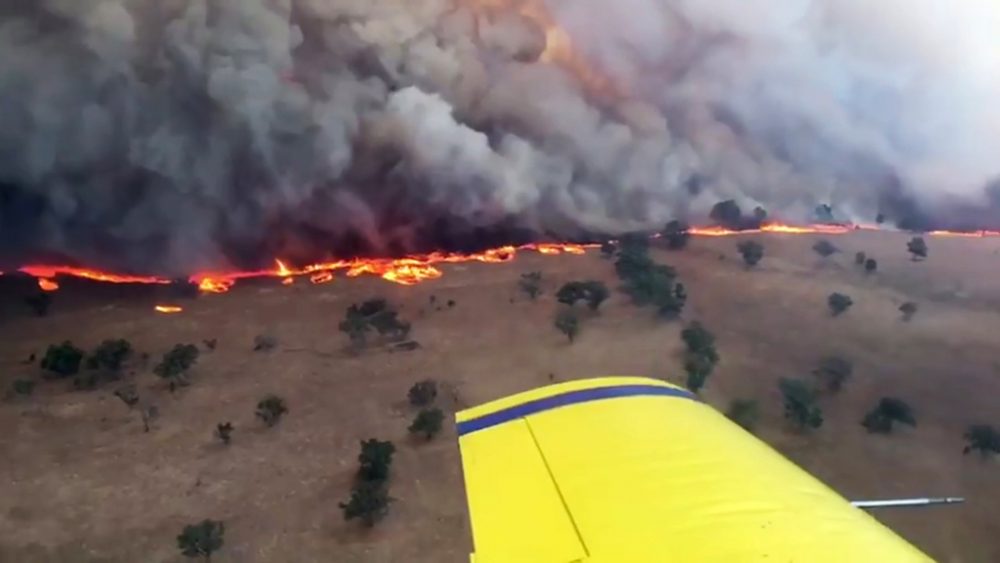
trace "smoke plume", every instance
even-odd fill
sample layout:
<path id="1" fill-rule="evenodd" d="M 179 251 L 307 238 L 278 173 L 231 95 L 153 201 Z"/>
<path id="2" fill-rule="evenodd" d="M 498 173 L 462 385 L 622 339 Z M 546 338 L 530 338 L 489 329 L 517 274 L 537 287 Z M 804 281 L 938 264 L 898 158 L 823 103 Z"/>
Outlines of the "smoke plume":
<path id="1" fill-rule="evenodd" d="M 182 273 L 252 264 L 278 256 L 320 259 L 325 254 L 383 254 L 481 244 L 542 234 L 564 238 L 658 227 L 672 218 L 704 219 L 715 202 L 732 198 L 746 210 L 760 205 L 785 221 L 808 221 L 817 205 L 830 204 L 838 220 L 871 222 L 877 213 L 913 227 L 1000 223 L 1000 104 L 1000 8 L 991 0 L 769 0 L 259 0 L 9 0 L 0 5 L 0 257 L 5 266 L 53 256 L 121 269 Z"/>

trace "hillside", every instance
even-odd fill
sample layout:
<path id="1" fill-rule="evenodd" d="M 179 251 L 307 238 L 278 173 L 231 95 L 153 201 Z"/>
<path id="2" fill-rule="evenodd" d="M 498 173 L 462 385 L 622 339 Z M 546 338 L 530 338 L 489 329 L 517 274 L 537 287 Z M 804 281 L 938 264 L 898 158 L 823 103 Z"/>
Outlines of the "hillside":
<path id="1" fill-rule="evenodd" d="M 682 383 L 680 323 L 658 320 L 616 291 L 598 315 L 584 320 L 579 338 L 572 346 L 552 327 L 557 287 L 573 279 L 598 279 L 616 287 L 613 265 L 595 251 L 582 256 L 521 253 L 511 264 L 446 264 L 444 277 L 408 288 L 371 278 L 341 279 L 315 287 L 303 279 L 288 288 L 271 279 L 242 282 L 229 293 L 184 301 L 185 312 L 165 317 L 152 311 L 168 289 L 65 281 L 49 316 L 34 319 L 21 301 L 33 282 L 11 276 L 0 277 L 0 390 L 25 377 L 40 381 L 33 395 L 0 402 L 0 562 L 180 562 L 175 537 L 184 525 L 209 517 L 226 522 L 225 546 L 213 562 L 303 561 L 444 563 L 466 561 L 471 548 L 458 450 L 452 423 L 430 444 L 411 440 L 406 430 L 415 411 L 405 402 L 408 387 L 429 377 L 443 384 L 439 404 L 448 412 L 553 381 L 613 374 L 647 375 Z M 1000 562 L 1000 475 L 996 461 L 962 455 L 964 429 L 974 422 L 1000 423 L 996 400 L 1000 379 L 1000 239 L 932 238 L 927 262 L 910 262 L 903 234 L 858 232 L 829 238 L 844 251 L 824 261 L 811 250 L 816 235 L 750 235 L 766 245 L 766 257 L 755 270 L 746 271 L 735 250 L 737 238 L 698 238 L 683 252 L 652 251 L 657 261 L 675 266 L 690 295 L 683 320 L 699 319 L 716 334 L 722 361 L 702 395 L 721 410 L 734 398 L 756 398 L 762 409 L 759 436 L 850 499 L 955 495 L 969 499 L 961 506 L 876 512 L 877 517 L 941 562 Z M 91 391 L 74 391 L 70 382 L 42 380 L 38 368 L 23 361 L 66 339 L 88 350 L 106 338 L 127 338 L 151 360 L 133 359 L 125 376 L 160 410 L 150 432 L 113 394 L 115 382 Z M 396 501 L 387 519 L 370 532 L 344 521 L 337 503 L 346 500 L 356 468 L 359 439 L 391 439 L 398 447 L 390 490 Z M 826 423 L 805 436 L 787 430 L 776 383 L 780 377 L 808 377 L 821 358 L 835 353 L 853 361 L 855 374 L 840 394 L 821 398 Z M 411 323 L 420 348 L 406 353 L 374 348 L 356 356 L 345 352 L 347 338 L 336 328 L 348 305 L 376 296 L 386 297 Z M 172 394 L 150 368 L 172 345 L 215 338 L 217 349 L 203 352 L 191 375 L 191 385 Z M 884 395 L 900 396 L 914 407 L 919 425 L 884 436 L 868 435 L 858 421 Z M 254 418 L 254 405 L 269 392 L 285 398 L 291 411 L 276 427 L 267 429 Z M 516 290 L 520 274 L 542 270 L 546 293 L 532 303 Z M 851 295 L 855 305 L 839 318 L 830 318 L 825 298 L 835 291 Z M 225 448 L 211 436 L 217 422 L 234 423 L 233 445 Z M 868 276 L 852 262 L 858 249 L 879 260 L 878 272 Z M 272 351 L 252 352 L 254 337 L 273 334 L 279 344 Z M 921 306 L 911 323 L 902 322 L 897 308 L 908 300 Z"/>

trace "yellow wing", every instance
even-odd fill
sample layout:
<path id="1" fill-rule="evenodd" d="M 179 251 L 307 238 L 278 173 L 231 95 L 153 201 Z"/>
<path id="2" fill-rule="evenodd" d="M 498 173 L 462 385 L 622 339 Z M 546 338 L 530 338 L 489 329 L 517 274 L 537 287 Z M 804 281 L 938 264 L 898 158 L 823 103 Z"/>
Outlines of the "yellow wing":
<path id="1" fill-rule="evenodd" d="M 854 562 L 926 562 L 932 560 L 901 538 L 685 390 L 657 380 L 634 377 L 611 377 L 557 384 L 508 397 L 456 414 L 475 550 L 473 563 L 635 563 L 704 561 L 789 563 Z"/>

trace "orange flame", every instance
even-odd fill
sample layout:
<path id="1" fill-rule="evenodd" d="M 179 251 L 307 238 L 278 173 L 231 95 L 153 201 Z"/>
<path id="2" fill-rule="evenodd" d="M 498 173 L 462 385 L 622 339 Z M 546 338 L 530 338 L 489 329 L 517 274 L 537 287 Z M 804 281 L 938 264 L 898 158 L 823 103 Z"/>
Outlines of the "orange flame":
<path id="1" fill-rule="evenodd" d="M 48 292 L 58 291 L 60 285 L 55 281 L 51 279 L 45 278 L 38 278 L 38 284 L 41 290 Z"/>
<path id="2" fill-rule="evenodd" d="M 505 246 L 469 254 L 437 252 L 394 259 L 384 258 L 359 258 L 315 263 L 299 268 L 291 266 L 281 260 L 276 260 L 272 270 L 200 273 L 189 278 L 203 293 L 224 293 L 230 290 L 238 280 L 248 278 L 279 277 L 282 284 L 291 285 L 298 276 L 308 276 L 312 284 L 328 283 L 334 279 L 334 272 L 342 270 L 347 277 L 374 275 L 394 283 L 410 285 L 439 278 L 444 274 L 438 264 L 474 262 L 499 263 L 513 261 L 519 251 L 533 251 L 545 255 L 571 254 L 580 256 L 590 249 L 599 248 L 598 244 L 546 243 L 533 243 L 520 246 Z M 38 279 L 39 288 L 52 292 L 59 287 L 54 278 L 57 274 L 113 283 L 170 284 L 170 280 L 158 277 L 122 275 L 102 272 L 90 269 L 60 266 L 30 265 L 19 270 Z M 692 227 L 689 232 L 695 236 L 717 237 L 756 233 L 837 235 L 874 227 L 822 224 L 803 226 L 769 223 L 756 230 L 735 231 L 719 227 Z M 975 232 L 937 231 L 928 232 L 928 236 L 979 237 L 1000 237 L 1000 231 L 973 231 Z M 169 306 L 157 306 L 157 312 L 176 313 L 181 308 Z"/>
<path id="3" fill-rule="evenodd" d="M 176 314 L 182 312 L 183 308 L 178 306 L 164 305 L 156 305 L 154 308 L 156 312 L 164 314 Z"/>

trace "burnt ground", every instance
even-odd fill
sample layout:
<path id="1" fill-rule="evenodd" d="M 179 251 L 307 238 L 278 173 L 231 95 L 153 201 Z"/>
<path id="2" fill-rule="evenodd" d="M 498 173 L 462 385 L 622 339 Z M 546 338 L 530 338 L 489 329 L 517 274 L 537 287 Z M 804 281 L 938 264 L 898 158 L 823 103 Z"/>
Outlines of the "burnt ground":
<path id="1" fill-rule="evenodd" d="M 31 283 L 8 276 L 0 279 L 0 384 L 5 391 L 16 377 L 39 379 L 34 396 L 0 400 L 0 562 L 179 562 L 175 539 L 183 525 L 211 517 L 227 524 L 226 542 L 216 561 L 465 562 L 471 546 L 456 438 L 451 423 L 432 443 L 412 442 L 405 431 L 413 414 L 405 393 L 415 381 L 433 377 L 446 387 L 437 401 L 447 412 L 554 381 L 611 374 L 637 374 L 682 381 L 680 323 L 658 321 L 616 292 L 598 315 L 585 321 L 578 341 L 570 346 L 552 327 L 555 288 L 567 280 L 596 278 L 617 286 L 611 264 L 595 251 L 585 256 L 544 256 L 523 252 L 514 263 L 445 265 L 445 277 L 409 288 L 374 279 L 339 279 L 327 285 L 283 287 L 273 280 L 240 283 L 231 293 L 184 301 L 185 313 L 167 317 L 151 311 L 166 289 L 65 282 L 49 318 L 31 318 L 20 301 Z M 964 427 L 977 422 L 1000 424 L 996 398 L 1000 380 L 1000 239 L 929 239 L 930 260 L 909 262 L 904 235 L 863 232 L 829 238 L 846 251 L 825 262 L 812 252 L 813 236 L 756 235 L 768 252 L 758 269 L 746 272 L 735 253 L 735 238 L 696 239 L 684 253 L 653 252 L 658 261 L 674 264 L 690 292 L 684 319 L 700 319 L 716 333 L 722 361 L 702 395 L 721 409 L 733 398 L 755 398 L 763 409 L 758 435 L 849 498 L 961 494 L 970 500 L 962 506 L 877 512 L 879 518 L 942 562 L 1000 562 L 1000 464 L 962 454 Z M 75 391 L 68 381 L 42 381 L 38 368 L 21 361 L 66 338 L 85 348 L 121 336 L 153 359 L 131 361 L 126 376 L 161 413 L 150 434 L 113 394 L 114 382 L 93 391 Z M 396 501 L 387 520 L 368 533 L 343 520 L 337 504 L 348 497 L 361 438 L 392 439 L 399 446 L 390 491 Z M 776 381 L 783 376 L 807 376 L 822 356 L 837 353 L 853 361 L 856 374 L 840 394 L 821 399 L 827 423 L 809 436 L 790 432 L 784 423 Z M 378 348 L 352 357 L 337 326 L 347 305 L 376 295 L 388 298 L 412 321 L 420 350 L 391 353 Z M 191 377 L 191 386 L 171 394 L 149 367 L 173 344 L 218 338 L 217 350 L 204 352 Z M 918 427 L 883 436 L 868 435 L 858 422 L 882 395 L 900 396 L 916 408 Z M 271 391 L 285 397 L 291 412 L 275 427 L 267 430 L 253 417 L 255 402 Z M 517 293 L 518 275 L 531 269 L 544 271 L 547 293 L 534 304 Z M 856 305 L 840 318 L 830 318 L 824 300 L 833 290 L 852 295 Z M 867 276 L 852 264 L 856 249 L 879 259 L 879 273 Z M 229 448 L 216 443 L 211 432 L 223 420 L 236 426 Z M 255 335 L 275 335 L 279 346 L 268 352 L 251 352 Z M 897 307 L 911 299 L 921 305 L 912 323 L 901 323 Z"/>

